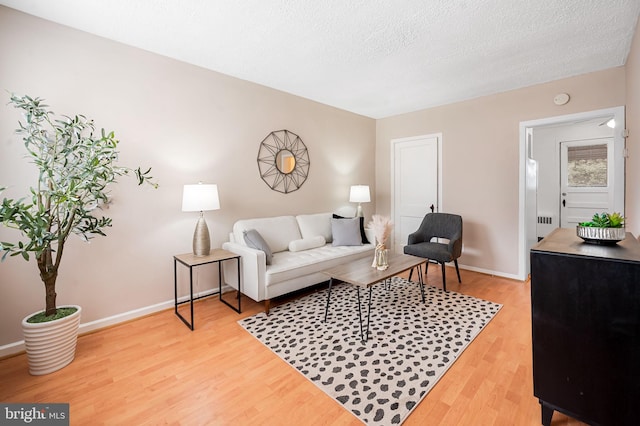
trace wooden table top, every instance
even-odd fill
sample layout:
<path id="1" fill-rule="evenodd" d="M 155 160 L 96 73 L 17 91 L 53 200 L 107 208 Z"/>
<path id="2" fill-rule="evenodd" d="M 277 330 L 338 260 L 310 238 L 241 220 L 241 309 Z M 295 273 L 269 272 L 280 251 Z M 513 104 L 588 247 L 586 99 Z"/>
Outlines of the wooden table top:
<path id="1" fill-rule="evenodd" d="M 640 243 L 631 232 L 626 232 L 626 238 L 616 244 L 608 245 L 601 245 L 584 242 L 581 238 L 577 236 L 575 228 L 558 228 L 553 231 L 537 244 L 531 248 L 531 252 L 538 253 L 547 252 L 607 259 L 640 262 Z"/>
<path id="2" fill-rule="evenodd" d="M 380 281 L 384 280 L 420 265 L 426 262 L 425 258 L 418 257 L 404 254 L 396 254 L 390 252 L 388 258 L 389 267 L 385 271 L 380 271 L 371 266 L 373 259 L 368 257 L 347 263 L 322 271 L 327 275 L 335 279 L 366 288 L 370 287 Z"/>
<path id="3" fill-rule="evenodd" d="M 176 260 L 187 266 L 196 266 L 236 258 L 241 256 L 223 249 L 217 248 L 211 249 L 211 250 L 209 255 L 201 256 L 197 256 L 192 253 L 187 253 L 173 256 Z"/>

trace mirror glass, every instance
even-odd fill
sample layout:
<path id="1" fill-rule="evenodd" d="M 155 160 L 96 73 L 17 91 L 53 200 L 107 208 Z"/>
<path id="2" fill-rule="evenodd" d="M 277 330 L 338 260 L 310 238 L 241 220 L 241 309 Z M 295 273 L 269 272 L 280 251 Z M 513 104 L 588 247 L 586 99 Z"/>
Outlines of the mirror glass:
<path id="1" fill-rule="evenodd" d="M 296 161 L 295 157 L 292 152 L 286 149 L 282 149 L 277 153 L 276 158 L 276 166 L 281 173 L 288 174 L 292 172 L 295 169 Z"/>

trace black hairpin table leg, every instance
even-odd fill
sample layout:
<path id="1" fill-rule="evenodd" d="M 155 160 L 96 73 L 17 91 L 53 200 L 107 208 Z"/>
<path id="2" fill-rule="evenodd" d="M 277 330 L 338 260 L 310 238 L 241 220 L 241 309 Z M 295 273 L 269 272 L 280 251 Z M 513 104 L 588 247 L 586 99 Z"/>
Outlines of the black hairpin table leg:
<path id="1" fill-rule="evenodd" d="M 418 274 L 419 283 L 421 294 L 422 301 L 423 305 L 425 303 L 424 284 L 423 275 L 422 271 L 420 267 L 417 268 Z"/>
<path id="2" fill-rule="evenodd" d="M 330 302 L 331 291 L 333 280 L 333 278 L 332 277 L 329 281 L 329 286 L 328 290 L 327 301 L 326 305 L 325 310 L 324 322 L 326 323 L 327 320 L 328 310 Z"/>

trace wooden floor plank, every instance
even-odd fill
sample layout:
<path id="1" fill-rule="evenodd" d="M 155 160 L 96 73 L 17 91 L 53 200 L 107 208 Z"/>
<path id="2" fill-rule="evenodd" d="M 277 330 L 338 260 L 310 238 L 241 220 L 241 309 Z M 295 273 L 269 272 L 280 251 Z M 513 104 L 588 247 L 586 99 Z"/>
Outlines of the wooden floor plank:
<path id="1" fill-rule="evenodd" d="M 0 360 L 0 402 L 69 402 L 71 425 L 110 425 L 136 424 L 227 425 L 361 425 L 355 417 L 236 324 L 239 319 L 261 312 L 264 304 L 242 298 L 243 313 L 238 315 L 214 297 L 195 303 L 195 331 L 191 331 L 169 310 L 80 337 L 75 361 L 62 370 L 46 376 L 29 376 L 25 354 Z M 461 285 L 449 276 L 447 289 L 503 304 L 503 308 L 470 345 L 407 419 L 404 425 L 540 425 L 540 407 L 533 393 L 532 374 L 530 284 L 463 270 Z M 427 284 L 442 287 L 439 268 L 430 266 Z M 583 424 L 556 412 L 553 426 Z"/>

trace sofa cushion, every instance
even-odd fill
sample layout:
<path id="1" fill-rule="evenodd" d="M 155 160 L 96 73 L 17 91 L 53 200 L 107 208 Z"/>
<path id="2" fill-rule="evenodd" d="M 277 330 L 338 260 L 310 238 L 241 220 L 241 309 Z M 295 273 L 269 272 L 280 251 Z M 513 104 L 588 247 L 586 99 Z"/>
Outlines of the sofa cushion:
<path id="1" fill-rule="evenodd" d="M 351 246 L 362 245 L 362 239 L 360 231 L 360 221 L 358 217 L 350 219 L 331 219 L 332 231 L 333 239 L 332 244 L 335 246 Z"/>
<path id="2" fill-rule="evenodd" d="M 294 216 L 281 216 L 277 217 L 261 218 L 241 220 L 237 221 L 233 226 L 233 231 L 235 240 L 245 245 L 243 231 L 251 229 L 258 231 L 271 249 L 273 253 L 288 250 L 289 242 L 295 240 L 302 238 L 298 226 L 297 222 Z"/>
<path id="3" fill-rule="evenodd" d="M 328 243 L 332 242 L 331 213 L 318 213 L 320 214 L 298 215 L 296 217 L 303 239 L 306 239 L 318 236 L 324 237 L 325 241 Z"/>
<path id="4" fill-rule="evenodd" d="M 360 217 L 360 229 L 362 240 L 362 244 L 369 244 L 370 242 L 367 237 L 365 230 L 364 223 L 364 217 Z M 332 218 L 337 219 L 350 219 L 352 218 L 345 217 L 335 214 L 333 214 Z"/>
<path id="5" fill-rule="evenodd" d="M 324 237 L 320 235 L 309 238 L 305 238 L 297 240 L 294 240 L 289 243 L 289 251 L 294 252 L 307 250 L 323 246 L 327 243 Z"/>
<path id="6" fill-rule="evenodd" d="M 272 252 L 270 248 L 259 232 L 254 229 L 244 230 L 243 233 L 244 240 L 247 246 L 264 252 L 266 257 L 266 264 L 269 265 L 272 263 Z"/>
<path id="7" fill-rule="evenodd" d="M 334 246 L 331 244 L 327 244 L 321 247 L 298 252 L 285 251 L 285 252 L 274 253 L 272 264 L 266 268 L 265 286 L 275 285 L 281 282 L 303 276 L 324 271 L 329 268 L 367 256 L 369 252 L 373 258 L 373 245 L 347 246 Z M 330 276 L 326 276 L 327 281 Z"/>

